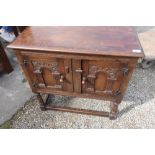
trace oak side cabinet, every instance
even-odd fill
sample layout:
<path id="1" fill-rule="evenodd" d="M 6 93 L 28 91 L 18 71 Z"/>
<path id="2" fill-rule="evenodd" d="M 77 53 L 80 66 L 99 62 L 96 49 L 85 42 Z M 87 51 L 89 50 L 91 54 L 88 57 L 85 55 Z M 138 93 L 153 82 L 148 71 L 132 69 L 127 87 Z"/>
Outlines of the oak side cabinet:
<path id="1" fill-rule="evenodd" d="M 101 116 L 106 116 L 111 119 L 115 119 L 117 115 L 118 107 L 122 100 L 132 74 L 134 69 L 136 66 L 138 59 L 144 57 L 144 54 L 136 34 L 132 27 L 105 27 L 99 26 L 95 27 L 77 26 L 78 27 L 62 26 L 54 27 L 28 27 L 19 35 L 15 41 L 7 47 L 14 49 L 15 53 L 33 92 L 37 94 L 40 104 L 42 110 L 56 110 L 86 114 Z M 65 107 L 48 104 L 48 96 L 46 101 L 43 100 L 41 94 L 44 93 L 49 95 L 51 94 L 72 96 L 110 100 L 110 112 L 88 110 L 88 109 Z"/>

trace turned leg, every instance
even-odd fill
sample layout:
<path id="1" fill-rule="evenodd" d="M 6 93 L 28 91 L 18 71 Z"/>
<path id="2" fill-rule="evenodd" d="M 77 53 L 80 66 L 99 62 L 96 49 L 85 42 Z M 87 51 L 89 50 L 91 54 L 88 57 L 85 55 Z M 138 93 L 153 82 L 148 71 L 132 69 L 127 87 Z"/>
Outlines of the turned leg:
<path id="1" fill-rule="evenodd" d="M 111 108 L 110 114 L 109 115 L 109 119 L 112 120 L 116 119 L 118 111 L 118 106 L 119 104 L 115 102 L 111 102 L 110 108 Z"/>
<path id="2" fill-rule="evenodd" d="M 42 95 L 41 97 L 40 93 L 37 94 L 37 98 L 39 101 L 41 110 L 44 111 L 46 110 L 46 104 L 43 100 Z"/>

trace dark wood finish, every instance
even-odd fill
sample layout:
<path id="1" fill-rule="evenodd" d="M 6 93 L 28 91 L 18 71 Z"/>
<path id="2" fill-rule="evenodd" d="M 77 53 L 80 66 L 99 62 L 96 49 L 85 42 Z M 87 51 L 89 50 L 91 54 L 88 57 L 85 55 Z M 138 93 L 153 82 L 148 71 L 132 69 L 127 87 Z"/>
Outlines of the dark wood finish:
<path id="1" fill-rule="evenodd" d="M 82 73 L 81 70 L 82 72 L 81 67 L 82 67 L 81 64 L 81 60 L 72 60 L 72 66 L 73 74 L 74 88 L 74 92 L 81 93 L 81 75 Z"/>
<path id="2" fill-rule="evenodd" d="M 35 85 L 35 89 L 41 89 L 43 90 L 49 88 L 47 89 L 54 90 L 67 91 L 72 92 L 73 90 L 72 76 L 71 61 L 70 59 L 59 58 L 49 57 L 51 56 L 47 57 L 46 56 L 45 54 L 42 54 L 36 57 L 37 56 L 31 56 L 28 52 L 20 55 L 21 58 L 20 59 L 23 64 L 22 64 L 24 67 L 28 72 L 27 73 L 30 78 L 31 82 L 31 85 Z"/>
<path id="3" fill-rule="evenodd" d="M 72 112 L 103 116 L 107 116 L 111 119 L 115 119 L 118 112 L 118 106 L 121 102 L 136 64 L 138 59 L 144 56 L 143 52 L 136 34 L 131 27 L 30 27 L 23 31 L 16 40 L 11 45 L 7 46 L 14 49 L 18 59 L 28 80 L 33 92 L 38 94 L 39 101 L 43 110 L 48 110 L 48 109 Z M 109 112 L 94 111 L 90 110 L 67 107 L 54 106 L 47 104 L 47 101 L 44 102 L 40 94 L 40 93 L 64 95 L 91 98 L 102 99 L 111 101 L 111 111 Z"/>
<path id="4" fill-rule="evenodd" d="M 74 108 L 68 107 L 54 106 L 48 106 L 50 105 L 46 106 L 46 109 L 49 110 L 55 110 L 59 111 L 68 112 L 76 113 L 89 115 L 100 116 L 109 117 L 109 112 L 97 111 L 84 109 Z"/>
<path id="5" fill-rule="evenodd" d="M 121 84 L 123 79 L 124 79 L 126 69 L 128 73 L 128 64 L 122 60 L 116 59 L 118 60 L 112 59 L 104 59 L 104 57 L 102 61 L 90 60 L 84 60 L 82 65 L 83 69 L 83 77 L 85 77 L 85 84 L 83 84 L 83 93 L 93 93 L 103 95 L 113 95 L 118 91 L 120 91 Z"/>
<path id="6" fill-rule="evenodd" d="M 0 43 L 0 72 L 3 73 L 8 73 L 12 72 L 13 69 L 6 54 L 3 46 L 1 42 Z"/>
<path id="7" fill-rule="evenodd" d="M 82 109 L 70 107 L 57 106 L 51 105 L 48 103 L 49 94 L 47 97 L 45 103 L 43 100 L 41 95 L 39 94 L 38 93 L 37 97 L 39 101 L 40 105 L 40 107 L 43 111 L 46 110 L 56 110 L 58 111 L 69 112 L 82 114 L 91 115 L 100 116 L 109 117 L 110 115 L 110 113 L 109 112 L 99 111 L 89 110 L 85 109 Z"/>
<path id="8" fill-rule="evenodd" d="M 56 27 L 52 26 L 54 27 L 30 27 L 26 28 L 17 40 L 9 46 L 10 48 L 19 49 L 30 50 L 35 51 L 33 50 L 42 51 L 47 51 L 51 53 L 53 53 L 53 51 L 65 53 L 69 53 L 74 54 L 72 53 L 85 54 L 101 55 L 116 56 L 120 56 L 139 57 L 143 57 L 143 52 L 138 53 L 134 53 L 133 50 L 142 50 L 136 33 L 134 31 L 132 27 L 104 27 L 100 26 L 94 27 L 82 27 L 78 26 L 78 27 L 74 26 L 74 27 L 70 26 L 62 27 L 64 26 Z"/>
<path id="9" fill-rule="evenodd" d="M 116 119 L 116 118 L 118 111 L 118 106 L 119 104 L 115 102 L 111 102 L 111 106 L 110 104 L 111 108 L 111 110 L 109 114 L 109 118 L 112 120 Z"/>
<path id="10" fill-rule="evenodd" d="M 48 102 L 44 102 L 44 101 L 41 95 L 38 93 L 37 95 L 37 99 L 38 99 L 40 104 L 41 110 L 45 111 L 46 109 L 46 103 Z"/>

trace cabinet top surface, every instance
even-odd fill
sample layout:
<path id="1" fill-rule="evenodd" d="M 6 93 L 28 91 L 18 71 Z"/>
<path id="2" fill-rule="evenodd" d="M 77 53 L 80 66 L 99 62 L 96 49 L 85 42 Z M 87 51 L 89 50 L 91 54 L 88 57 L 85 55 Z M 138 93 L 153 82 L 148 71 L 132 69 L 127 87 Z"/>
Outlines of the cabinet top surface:
<path id="1" fill-rule="evenodd" d="M 29 27 L 24 30 L 17 38 L 15 41 L 8 46 L 9 48 L 25 50 L 34 50 L 41 51 L 56 52 L 84 54 L 103 55 L 116 56 L 143 57 L 144 55 L 136 33 L 133 29 L 132 27 L 115 27 L 93 26 L 56 26 L 58 27 L 53 26 L 49 27 L 48 26 L 46 27 Z"/>

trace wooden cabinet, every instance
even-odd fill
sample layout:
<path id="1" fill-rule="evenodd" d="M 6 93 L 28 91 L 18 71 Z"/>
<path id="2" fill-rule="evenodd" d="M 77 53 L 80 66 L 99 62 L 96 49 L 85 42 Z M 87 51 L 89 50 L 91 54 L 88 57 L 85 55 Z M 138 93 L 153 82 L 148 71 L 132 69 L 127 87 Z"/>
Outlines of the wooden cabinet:
<path id="1" fill-rule="evenodd" d="M 9 47 L 14 49 L 18 59 L 28 80 L 33 92 L 38 94 L 38 98 L 41 103 L 41 108 L 45 110 L 49 109 L 67 111 L 88 114 L 103 116 L 108 116 L 112 119 L 116 117 L 118 106 L 122 99 L 133 71 L 137 63 L 138 58 L 143 57 L 143 53 L 135 33 L 130 27 L 57 27 L 30 27 L 25 30 L 17 39 L 14 43 L 12 43 Z M 111 111 L 109 112 L 94 111 L 90 110 L 80 109 L 65 107 L 57 107 L 48 105 L 48 102 L 44 102 L 41 97 L 40 93 L 65 95 L 110 100 L 111 102 Z M 44 38 L 40 37 L 42 32 L 44 34 Z"/>

